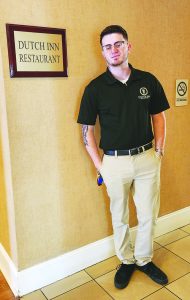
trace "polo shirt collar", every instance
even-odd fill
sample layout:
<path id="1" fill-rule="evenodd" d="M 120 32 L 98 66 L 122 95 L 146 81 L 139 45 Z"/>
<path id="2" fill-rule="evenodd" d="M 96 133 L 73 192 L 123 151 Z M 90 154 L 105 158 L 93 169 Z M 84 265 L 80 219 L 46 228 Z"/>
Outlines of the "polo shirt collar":
<path id="1" fill-rule="evenodd" d="M 130 63 L 129 66 L 131 70 L 131 73 L 129 79 L 130 81 L 137 80 L 141 79 L 141 75 L 139 74 L 138 70 L 137 70 L 134 68 L 133 67 Z M 119 81 L 112 75 L 112 74 L 108 68 L 107 69 L 105 73 L 105 78 L 108 84 L 113 84 Z"/>

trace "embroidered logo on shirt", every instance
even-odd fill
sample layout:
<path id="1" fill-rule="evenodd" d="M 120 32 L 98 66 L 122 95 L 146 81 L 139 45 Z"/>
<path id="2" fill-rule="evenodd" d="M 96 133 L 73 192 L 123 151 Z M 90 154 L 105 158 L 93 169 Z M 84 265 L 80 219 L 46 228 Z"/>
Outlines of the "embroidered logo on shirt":
<path id="1" fill-rule="evenodd" d="M 141 87 L 140 90 L 140 94 L 142 94 L 137 97 L 140 99 L 146 99 L 150 98 L 150 95 L 147 93 L 149 93 L 147 88 L 145 87 Z"/>

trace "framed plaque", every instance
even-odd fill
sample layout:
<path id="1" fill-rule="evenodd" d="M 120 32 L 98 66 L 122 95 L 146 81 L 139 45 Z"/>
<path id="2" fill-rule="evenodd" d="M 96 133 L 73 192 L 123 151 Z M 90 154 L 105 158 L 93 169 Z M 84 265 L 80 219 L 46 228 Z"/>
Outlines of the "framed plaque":
<path id="1" fill-rule="evenodd" d="M 31 26 L 11 24 L 6 24 L 7 39 L 8 47 L 9 63 L 10 73 L 10 77 L 67 77 L 67 59 L 66 36 L 66 29 L 61 29 L 51 28 Z"/>

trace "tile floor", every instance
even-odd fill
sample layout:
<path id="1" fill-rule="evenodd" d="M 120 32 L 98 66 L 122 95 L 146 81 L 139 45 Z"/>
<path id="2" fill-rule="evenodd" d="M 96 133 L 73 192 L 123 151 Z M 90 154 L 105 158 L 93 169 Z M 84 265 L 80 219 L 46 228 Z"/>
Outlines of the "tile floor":
<path id="1" fill-rule="evenodd" d="M 154 257 L 153 261 L 168 275 L 169 283 L 164 287 L 155 283 L 143 273 L 137 270 L 133 275 L 128 287 L 122 290 L 119 290 L 114 287 L 113 281 L 115 273 L 115 269 L 119 262 L 116 256 L 112 257 L 53 284 L 32 293 L 21 298 L 23 300 L 106 300 L 139 300 L 143 299 L 148 300 L 175 300 L 179 299 L 186 300 L 190 300 L 190 224 L 186 226 L 159 237 L 155 239 L 154 251 Z"/>

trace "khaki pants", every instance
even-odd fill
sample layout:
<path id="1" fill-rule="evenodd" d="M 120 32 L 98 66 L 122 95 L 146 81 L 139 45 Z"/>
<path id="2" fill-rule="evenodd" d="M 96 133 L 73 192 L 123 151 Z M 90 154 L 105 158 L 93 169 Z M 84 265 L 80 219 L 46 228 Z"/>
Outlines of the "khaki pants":
<path id="1" fill-rule="evenodd" d="M 112 217 L 112 222 L 114 234 L 114 240 L 116 253 L 119 259 L 124 263 L 128 264 L 135 263 L 141 266 L 151 261 L 153 254 L 153 240 L 154 228 L 159 209 L 160 173 L 161 158 L 158 156 L 153 148 L 142 153 L 132 156 L 112 156 L 104 155 L 102 166 L 100 171 L 104 180 L 110 200 L 110 209 Z M 129 231 L 129 221 L 128 200 L 130 190 L 131 190 L 136 208 L 138 221 L 138 228 L 134 247 L 132 244 Z"/>

